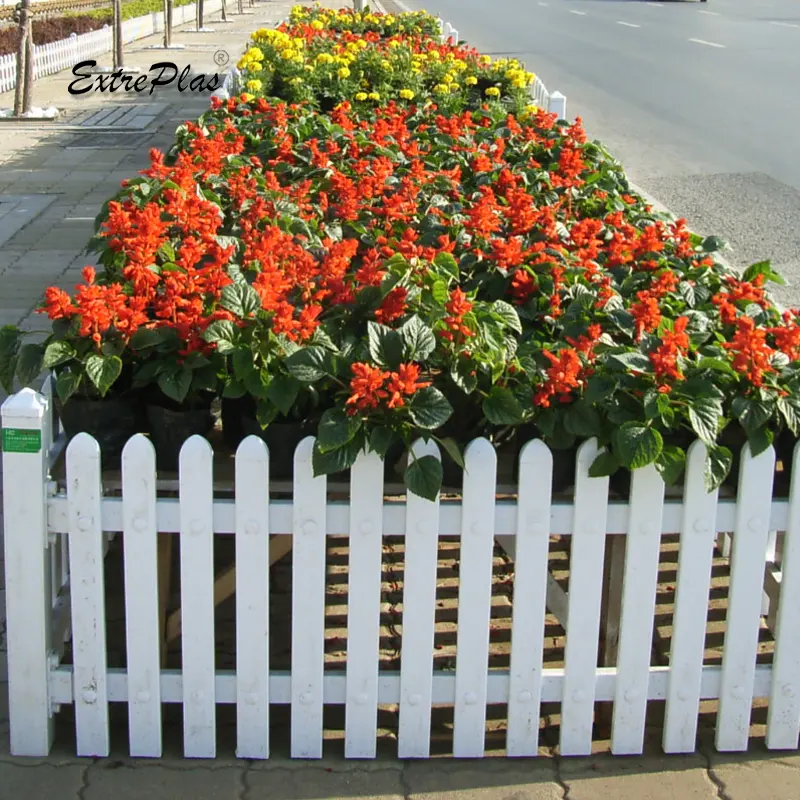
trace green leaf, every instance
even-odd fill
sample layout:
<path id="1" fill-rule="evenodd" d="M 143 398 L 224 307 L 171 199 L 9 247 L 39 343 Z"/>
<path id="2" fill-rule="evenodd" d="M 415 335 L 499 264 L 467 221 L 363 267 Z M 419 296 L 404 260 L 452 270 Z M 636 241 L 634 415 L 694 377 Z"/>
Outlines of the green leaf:
<path id="1" fill-rule="evenodd" d="M 449 456 L 457 465 L 463 469 L 466 466 L 460 449 L 455 439 L 449 437 L 442 439 L 437 439 Z"/>
<path id="2" fill-rule="evenodd" d="M 704 474 L 706 491 L 711 492 L 720 487 L 729 473 L 733 462 L 733 456 L 731 452 L 728 448 L 717 445 L 708 446 L 708 452 L 705 471 Z"/>
<path id="3" fill-rule="evenodd" d="M 44 349 L 42 345 L 38 344 L 25 344 L 20 348 L 17 360 L 17 377 L 20 383 L 24 386 L 28 386 L 36 380 L 43 370 L 43 362 Z"/>
<path id="4" fill-rule="evenodd" d="M 401 327 L 399 332 L 405 346 L 404 358 L 409 361 L 423 361 L 435 350 L 436 340 L 432 329 L 428 326 L 417 316 L 413 316 Z"/>
<path id="5" fill-rule="evenodd" d="M 370 435 L 369 443 L 370 449 L 380 456 L 382 459 L 385 458 L 394 437 L 393 431 L 387 427 L 380 426 L 373 429 Z"/>
<path id="6" fill-rule="evenodd" d="M 66 404 L 71 397 L 79 387 L 82 380 L 82 374 L 77 371 L 69 371 L 63 370 L 56 378 L 55 385 L 58 396 L 63 404 Z"/>
<path id="7" fill-rule="evenodd" d="M 288 415 L 294 404 L 300 388 L 298 381 L 290 376 L 278 375 L 271 380 L 267 386 L 265 392 L 266 398 L 274 404 L 284 416 Z"/>
<path id="8" fill-rule="evenodd" d="M 672 445 L 665 445 L 658 457 L 656 461 L 656 467 L 666 485 L 674 485 L 682 475 L 685 468 L 686 454 L 683 449 Z"/>
<path id="9" fill-rule="evenodd" d="M 740 398 L 743 402 L 735 404 L 738 414 L 738 418 L 742 426 L 748 434 L 763 426 L 773 415 L 774 411 L 774 407 L 771 403 L 767 403 L 753 398 Z"/>
<path id="10" fill-rule="evenodd" d="M 678 292 L 684 301 L 690 308 L 694 308 L 696 304 L 696 294 L 694 286 L 690 283 L 686 281 L 681 281 L 678 286 Z"/>
<path id="11" fill-rule="evenodd" d="M 178 369 L 162 372 L 158 377 L 157 383 L 159 388 L 163 394 L 179 403 L 184 401 L 190 389 L 192 381 L 192 371 L 185 368 L 178 368 Z"/>
<path id="12" fill-rule="evenodd" d="M 768 282 L 784 285 L 785 281 L 781 275 L 773 270 L 769 259 L 755 263 L 750 266 L 742 273 L 742 281 L 752 282 L 758 275 L 763 275 Z"/>
<path id="13" fill-rule="evenodd" d="M 396 369 L 403 360 L 404 341 L 399 332 L 373 321 L 368 322 L 368 336 L 370 356 L 374 362 L 381 366 Z"/>
<path id="14" fill-rule="evenodd" d="M 246 319 L 261 309 L 261 300 L 255 289 L 245 281 L 241 281 L 225 286 L 222 291 L 220 303 L 222 307 L 239 317 Z"/>
<path id="15" fill-rule="evenodd" d="M 709 236 L 702 240 L 701 247 L 706 252 L 713 252 L 721 250 L 726 246 L 723 240 L 716 236 Z"/>
<path id="16" fill-rule="evenodd" d="M 93 354 L 86 359 L 85 366 L 86 373 L 90 380 L 103 398 L 121 373 L 123 365 L 121 359 L 117 356 L 104 356 Z"/>
<path id="17" fill-rule="evenodd" d="M 451 369 L 450 375 L 455 384 L 466 394 L 472 393 L 477 387 L 477 378 L 475 374 L 475 366 L 471 360 L 460 358 Z"/>
<path id="18" fill-rule="evenodd" d="M 435 500 L 441 488 L 443 476 L 443 469 L 440 461 L 432 455 L 410 460 L 405 473 L 405 484 L 408 490 L 420 497 L 431 501 Z"/>
<path id="19" fill-rule="evenodd" d="M 791 432 L 796 436 L 800 435 L 800 399 L 791 397 L 780 397 L 777 402 L 778 408 Z"/>
<path id="20" fill-rule="evenodd" d="M 318 428 L 316 445 L 321 453 L 327 453 L 342 447 L 352 441 L 361 426 L 360 420 L 356 417 L 349 415 L 341 409 L 334 408 L 326 410 L 321 418 Z"/>
<path id="21" fill-rule="evenodd" d="M 588 471 L 589 477 L 596 478 L 610 476 L 617 472 L 621 465 L 619 459 L 610 451 L 604 450 L 595 458 Z"/>
<path id="22" fill-rule="evenodd" d="M 447 421 L 451 415 L 453 410 L 449 402 L 441 392 L 434 387 L 427 387 L 418 391 L 413 397 L 408 407 L 410 416 L 415 425 L 423 429 L 432 430 L 437 429 Z"/>
<path id="23" fill-rule="evenodd" d="M 598 375 L 593 375 L 587 380 L 585 395 L 585 401 L 588 403 L 600 403 L 606 399 L 613 393 L 617 386 L 617 382 L 609 377 Z"/>
<path id="24" fill-rule="evenodd" d="M 458 264 L 455 258 L 450 253 L 444 252 L 439 252 L 434 258 L 434 265 L 444 272 L 450 277 L 457 280 L 459 277 L 460 272 Z"/>
<path id="25" fill-rule="evenodd" d="M 707 357 L 703 357 L 696 364 L 692 365 L 695 370 L 710 370 L 735 376 L 737 374 L 729 362 L 722 359 Z"/>
<path id="26" fill-rule="evenodd" d="M 630 371 L 645 373 L 650 373 L 654 370 L 649 357 L 643 353 L 635 352 L 626 352 L 610 356 L 610 360 Z"/>
<path id="27" fill-rule="evenodd" d="M 760 427 L 748 432 L 748 442 L 750 445 L 751 453 L 754 457 L 760 454 L 770 447 L 774 440 L 774 432 L 766 427 Z"/>
<path id="28" fill-rule="evenodd" d="M 51 369 L 75 357 L 76 353 L 75 349 L 70 343 L 63 341 L 52 341 L 45 349 L 42 364 L 43 369 Z"/>
<path id="29" fill-rule="evenodd" d="M 518 312 L 511 304 L 501 300 L 497 300 L 492 305 L 492 311 L 503 319 L 505 326 L 518 333 L 522 333 L 522 327 Z"/>
<path id="30" fill-rule="evenodd" d="M 5 325 L 0 330 L 0 384 L 9 395 L 13 392 L 13 383 L 17 367 L 17 361 L 20 344 L 23 334 L 15 325 Z"/>
<path id="31" fill-rule="evenodd" d="M 431 289 L 432 298 L 438 305 L 442 306 L 447 302 L 449 295 L 446 282 L 438 279 L 433 285 Z"/>
<path id="32" fill-rule="evenodd" d="M 694 400 L 689 407 L 689 418 L 693 429 L 700 439 L 708 445 L 714 445 L 718 434 L 720 420 L 722 415 L 722 407 L 720 401 L 715 398 L 701 397 Z"/>
<path id="33" fill-rule="evenodd" d="M 641 423 L 635 422 L 626 422 L 615 433 L 616 452 L 623 465 L 631 469 L 638 469 L 656 461 L 663 448 L 663 440 L 661 434 L 656 430 Z"/>
<path id="34" fill-rule="evenodd" d="M 354 463 L 363 447 L 362 437 L 357 437 L 342 447 L 328 452 L 322 452 L 319 447 L 319 439 L 315 444 L 312 453 L 312 468 L 315 476 L 334 474 L 349 469 Z"/>
<path id="35" fill-rule="evenodd" d="M 284 364 L 287 369 L 295 378 L 304 383 L 313 383 L 330 374 L 335 374 L 335 367 L 332 354 L 323 348 L 315 346 L 301 348 L 285 359 Z"/>
<path id="36" fill-rule="evenodd" d="M 496 425 L 515 425 L 521 423 L 523 416 L 523 410 L 518 400 L 508 388 L 493 386 L 489 394 L 483 401 L 482 407 L 484 415 L 489 422 Z"/>
<path id="37" fill-rule="evenodd" d="M 215 344 L 217 351 L 221 354 L 226 354 L 231 352 L 235 347 L 236 342 L 238 338 L 238 328 L 232 321 L 226 320 L 216 320 L 209 325 L 203 335 L 205 341 L 211 344 Z"/>
<path id="38" fill-rule="evenodd" d="M 564 421 L 566 429 L 571 433 L 580 438 L 590 438 L 599 434 L 602 426 L 600 416 L 597 410 L 589 403 L 584 400 L 579 400 L 568 407 Z"/>
<path id="39" fill-rule="evenodd" d="M 176 349 L 180 343 L 177 332 L 174 328 L 168 327 L 160 327 L 158 328 L 139 328 L 132 336 L 130 342 L 130 346 L 133 350 L 140 351 L 145 351 L 152 348 L 167 349 Z"/>

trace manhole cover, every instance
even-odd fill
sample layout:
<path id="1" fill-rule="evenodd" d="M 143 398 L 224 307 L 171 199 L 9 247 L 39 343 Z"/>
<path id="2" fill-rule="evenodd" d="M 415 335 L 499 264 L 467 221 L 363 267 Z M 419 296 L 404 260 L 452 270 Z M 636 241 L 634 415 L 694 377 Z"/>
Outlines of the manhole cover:
<path id="1" fill-rule="evenodd" d="M 131 149 L 140 148 L 153 138 L 151 133 L 128 134 L 123 132 L 117 133 L 101 133 L 78 135 L 71 144 L 67 145 L 66 149 L 107 149 L 111 148 L 122 149 Z"/>

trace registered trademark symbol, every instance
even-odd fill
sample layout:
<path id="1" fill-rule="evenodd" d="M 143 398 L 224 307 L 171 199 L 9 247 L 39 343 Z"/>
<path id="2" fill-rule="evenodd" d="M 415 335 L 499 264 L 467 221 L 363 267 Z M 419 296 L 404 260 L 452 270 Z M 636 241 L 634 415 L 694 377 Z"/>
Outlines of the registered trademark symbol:
<path id="1" fill-rule="evenodd" d="M 220 66 L 224 66 L 229 62 L 230 58 L 229 54 L 223 50 L 219 50 L 214 53 L 213 59 L 216 65 Z"/>

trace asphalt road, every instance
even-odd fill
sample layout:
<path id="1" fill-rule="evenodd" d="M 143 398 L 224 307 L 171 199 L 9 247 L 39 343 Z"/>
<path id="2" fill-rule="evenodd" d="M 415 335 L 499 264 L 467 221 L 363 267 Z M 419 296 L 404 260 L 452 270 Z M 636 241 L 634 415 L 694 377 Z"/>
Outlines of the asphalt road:
<path id="1" fill-rule="evenodd" d="M 800 0 L 710 0 L 706 3 L 670 0 L 404 0 L 409 8 L 424 9 L 449 21 L 470 44 L 491 55 L 517 57 L 541 77 L 549 91 L 560 90 L 568 98 L 568 116 L 581 115 L 591 138 L 601 139 L 625 166 L 631 179 L 679 215 L 686 217 L 697 232 L 722 236 L 732 245 L 728 258 L 736 267 L 769 258 L 789 284 L 775 292 L 783 303 L 800 306 Z"/>

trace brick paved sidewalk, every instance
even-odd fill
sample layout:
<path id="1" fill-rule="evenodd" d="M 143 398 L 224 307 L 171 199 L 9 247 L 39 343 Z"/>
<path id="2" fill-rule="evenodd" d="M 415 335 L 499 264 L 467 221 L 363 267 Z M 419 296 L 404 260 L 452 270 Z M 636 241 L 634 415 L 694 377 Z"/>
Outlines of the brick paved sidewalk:
<path id="1" fill-rule="evenodd" d="M 171 756 L 158 761 L 133 761 L 124 755 L 124 728 L 111 744 L 116 757 L 100 760 L 75 759 L 68 712 L 60 722 L 55 752 L 48 759 L 19 759 L 8 756 L 7 692 L 3 634 L 0 630 L 0 800 L 206 800 L 336 800 L 340 798 L 389 800 L 451 798 L 468 800 L 589 800 L 614 797 L 627 800 L 800 800 L 800 756 L 768 754 L 757 742 L 749 755 L 729 757 L 714 753 L 709 736 L 702 755 L 666 758 L 658 754 L 657 733 L 649 757 L 616 759 L 606 754 L 562 761 L 544 749 L 540 759 L 512 761 L 490 758 L 480 762 L 437 759 L 427 762 L 397 762 L 391 744 L 376 762 L 346 762 L 338 755 L 317 763 L 292 761 L 279 751 L 269 762 L 242 762 L 224 754 L 213 763 L 181 760 L 179 733 L 166 739 Z M 32 312 L 46 284 L 70 287 L 78 281 L 81 267 L 92 261 L 81 252 L 93 232 L 93 220 L 103 203 L 117 191 L 120 182 L 146 166 L 149 147 L 168 147 L 180 122 L 197 117 L 208 105 L 208 97 L 164 88 L 151 95 L 91 94 L 73 97 L 66 90 L 73 77 L 68 72 L 38 80 L 34 90 L 34 105 L 66 109 L 66 118 L 55 123 L 0 123 L 0 322 L 37 325 Z M 126 47 L 126 65 L 146 70 L 157 61 L 170 61 L 207 75 L 217 70 L 213 55 L 223 49 L 235 63 L 250 31 L 286 17 L 293 0 L 259 2 L 244 15 L 230 14 L 231 23 L 222 24 L 216 14 L 206 23 L 214 32 L 198 34 L 185 25 L 175 30 L 174 41 L 185 45 L 185 50 L 148 49 L 161 43 L 157 35 Z M 0 563 L 0 619 L 4 619 L 3 569 Z M 0 94 L 0 107 L 13 104 L 12 93 Z M 346 0 L 327 0 L 327 6 L 350 5 Z M 109 66 L 110 54 L 97 60 Z M 79 127 L 94 122 L 104 128 Z M 115 132 L 104 127 L 116 123 Z"/>

